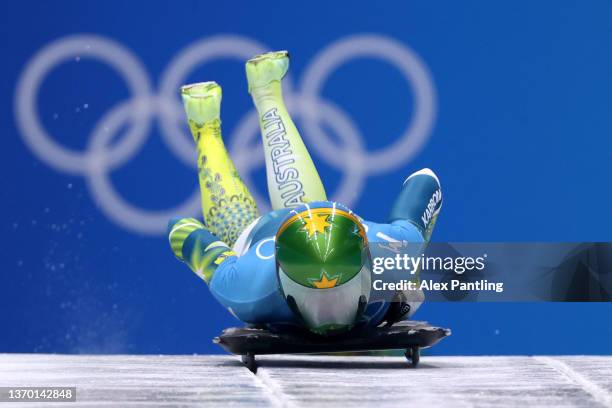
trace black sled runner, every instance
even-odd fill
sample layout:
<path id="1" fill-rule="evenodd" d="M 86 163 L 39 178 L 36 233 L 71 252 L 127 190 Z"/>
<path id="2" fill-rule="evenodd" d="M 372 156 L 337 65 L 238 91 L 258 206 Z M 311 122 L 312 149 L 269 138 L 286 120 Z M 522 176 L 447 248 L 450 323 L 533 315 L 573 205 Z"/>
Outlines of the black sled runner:
<path id="1" fill-rule="evenodd" d="M 391 326 L 379 327 L 365 330 L 356 330 L 340 335 L 328 337 L 318 336 L 295 331 L 275 332 L 260 328 L 230 328 L 223 331 L 221 335 L 213 339 L 214 343 L 219 345 L 229 353 L 242 356 L 242 361 L 254 374 L 257 370 L 255 355 L 278 354 L 302 354 L 391 350 L 403 349 L 411 367 L 416 367 L 420 359 L 420 349 L 433 346 L 445 337 L 451 334 L 450 329 L 431 326 L 427 322 L 415 321 L 401 321 Z"/>

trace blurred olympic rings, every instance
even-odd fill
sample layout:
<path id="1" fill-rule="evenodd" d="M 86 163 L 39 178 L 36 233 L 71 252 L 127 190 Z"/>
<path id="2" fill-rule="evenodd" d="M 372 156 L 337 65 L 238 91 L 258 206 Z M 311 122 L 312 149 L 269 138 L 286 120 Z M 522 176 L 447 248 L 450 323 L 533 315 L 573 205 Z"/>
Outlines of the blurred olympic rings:
<path id="1" fill-rule="evenodd" d="M 191 216 L 200 212 L 199 191 L 195 192 L 182 203 L 173 208 L 157 211 L 136 207 L 121 197 L 110 181 L 110 172 L 120 167 L 136 155 L 147 141 L 154 119 L 159 121 L 162 138 L 169 148 L 183 163 L 195 167 L 195 151 L 191 137 L 181 128 L 185 120 L 177 91 L 195 67 L 220 59 L 235 59 L 242 62 L 271 48 L 251 39 L 233 35 L 220 35 L 199 40 L 179 52 L 161 76 L 159 90 L 155 92 L 145 69 L 133 53 L 117 42 L 100 36 L 79 34 L 58 39 L 38 51 L 28 62 L 17 83 L 14 103 L 17 126 L 25 143 L 40 160 L 57 171 L 84 177 L 94 200 L 101 210 L 115 223 L 131 231 L 152 235 L 164 233 L 168 219 L 176 215 Z M 361 196 L 367 177 L 392 171 L 406 164 L 423 146 L 430 134 L 436 116 L 436 95 L 433 82 L 423 61 L 408 47 L 390 38 L 378 35 L 351 35 L 334 42 L 318 53 L 307 67 L 297 88 L 289 75 L 283 83 L 283 91 L 291 116 L 299 119 L 306 144 L 313 153 L 332 167 L 342 172 L 342 179 L 332 198 L 349 206 Z M 63 62 L 76 57 L 91 58 L 107 64 L 115 70 L 127 84 L 131 97 L 113 107 L 97 121 L 88 139 L 87 148 L 83 151 L 71 150 L 58 143 L 45 129 L 38 114 L 37 99 L 43 80 L 50 71 Z M 362 135 L 350 117 L 337 105 L 320 97 L 327 78 L 340 66 L 355 58 L 375 58 L 391 64 L 400 71 L 413 92 L 414 107 L 411 119 L 394 143 L 379 150 L 367 151 Z M 267 202 L 254 187 L 250 173 L 264 164 L 263 149 L 259 140 L 259 126 L 256 112 L 253 108 L 239 122 L 227 140 L 231 156 L 263 212 L 270 210 Z M 128 125 L 127 130 L 118 142 L 111 144 L 117 133 Z M 332 130 L 340 142 L 335 142 L 324 129 Z"/>

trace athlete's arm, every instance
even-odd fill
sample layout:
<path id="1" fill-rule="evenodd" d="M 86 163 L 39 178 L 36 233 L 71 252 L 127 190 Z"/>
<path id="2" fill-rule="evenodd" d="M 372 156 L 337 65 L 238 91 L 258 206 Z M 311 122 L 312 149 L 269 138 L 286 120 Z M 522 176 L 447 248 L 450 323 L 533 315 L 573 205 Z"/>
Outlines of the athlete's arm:
<path id="1" fill-rule="evenodd" d="M 266 239 L 255 244 L 245 253 L 239 257 L 223 242 L 207 230 L 201 222 L 193 218 L 173 219 L 169 224 L 169 239 L 172 250 L 177 258 L 188 265 L 192 271 L 207 283 L 211 293 L 220 304 L 226 308 L 237 318 L 248 323 L 281 323 L 291 322 L 294 318 L 279 290 L 275 267 L 273 239 Z"/>
<path id="2" fill-rule="evenodd" d="M 368 238 L 370 242 L 398 242 L 425 243 L 429 242 L 433 228 L 442 204 L 442 194 L 438 179 L 430 169 L 424 169 L 410 175 L 404 182 L 400 192 L 394 203 L 387 223 L 380 223 L 366 222 L 365 224 L 368 229 Z"/>
<path id="3" fill-rule="evenodd" d="M 380 224 L 368 222 L 364 225 L 368 226 L 368 238 L 371 243 L 384 243 L 405 242 L 418 245 L 405 246 L 403 250 L 410 252 L 411 257 L 417 255 L 424 251 L 429 241 L 435 223 L 442 204 L 442 195 L 439 180 L 430 169 L 424 169 L 410 175 L 404 182 L 399 195 L 395 201 L 387 224 Z M 424 294 L 420 291 L 413 291 L 397 292 L 395 300 L 385 299 L 386 306 L 377 311 L 385 313 L 381 320 L 386 320 L 389 324 L 412 316 L 420 306 L 424 299 Z M 401 278 L 402 271 L 387 271 L 384 278 L 394 281 Z M 374 316 L 373 305 L 368 311 L 373 316 L 372 320 L 376 325 L 381 318 Z M 390 256 L 384 253 L 384 246 L 374 246 L 370 250 L 383 252 L 383 256 Z"/>
<path id="4" fill-rule="evenodd" d="M 223 262 L 236 257 L 234 253 L 227 245 L 206 229 L 201 222 L 193 218 L 179 218 L 170 221 L 168 227 L 168 235 L 171 248 L 175 256 L 181 261 L 187 264 L 192 271 L 207 283 L 211 280 L 216 270 Z"/>
<path id="5" fill-rule="evenodd" d="M 416 228 L 423 238 L 424 242 L 429 242 L 438 215 L 442 205 L 442 195 L 440 183 L 436 175 L 429 169 L 425 168 L 409 176 L 404 182 L 399 195 L 395 201 L 389 219 L 390 224 L 409 229 Z"/>

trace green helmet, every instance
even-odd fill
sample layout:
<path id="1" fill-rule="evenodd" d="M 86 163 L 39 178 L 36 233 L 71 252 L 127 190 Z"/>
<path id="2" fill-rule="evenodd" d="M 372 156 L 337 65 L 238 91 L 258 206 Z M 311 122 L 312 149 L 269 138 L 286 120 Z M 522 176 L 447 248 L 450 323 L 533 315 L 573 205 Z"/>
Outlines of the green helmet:
<path id="1" fill-rule="evenodd" d="M 369 299 L 371 284 L 371 260 L 365 228 L 358 218 L 348 209 L 340 204 L 328 202 L 314 202 L 294 208 L 280 227 L 276 235 L 276 253 L 277 271 L 281 288 L 288 304 L 309 330 L 319 334 L 329 334 L 348 330 L 355 325 L 361 316 Z"/>

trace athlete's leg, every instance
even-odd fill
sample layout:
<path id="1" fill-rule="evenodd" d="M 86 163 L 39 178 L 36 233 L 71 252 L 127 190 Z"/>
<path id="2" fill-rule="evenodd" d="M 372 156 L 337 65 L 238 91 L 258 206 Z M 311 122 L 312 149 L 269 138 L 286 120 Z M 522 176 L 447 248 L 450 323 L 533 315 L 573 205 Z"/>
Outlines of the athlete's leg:
<path id="1" fill-rule="evenodd" d="M 313 162 L 291 118 L 286 109 L 282 96 L 281 81 L 287 71 L 289 64 L 289 59 L 287 51 L 279 51 L 260 55 L 246 62 L 246 71 L 249 89 L 258 112 L 265 154 L 268 188 L 273 209 L 278 209 L 297 206 L 303 203 L 327 200 L 324 188 Z"/>
<path id="2" fill-rule="evenodd" d="M 238 173 L 226 150 L 221 134 L 220 108 L 221 98 L 221 89 L 215 82 L 205 82 L 182 87 L 181 92 L 190 128 L 197 147 L 199 177 L 203 215 L 207 229 L 231 247 L 242 231 L 254 220 L 258 217 L 258 211 L 255 203 L 250 193 Z"/>

